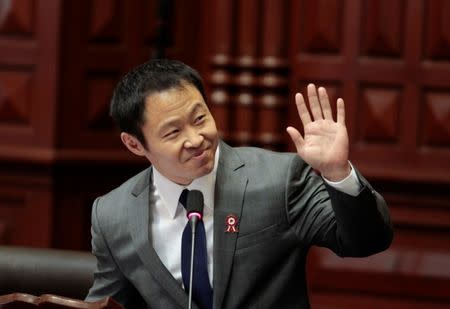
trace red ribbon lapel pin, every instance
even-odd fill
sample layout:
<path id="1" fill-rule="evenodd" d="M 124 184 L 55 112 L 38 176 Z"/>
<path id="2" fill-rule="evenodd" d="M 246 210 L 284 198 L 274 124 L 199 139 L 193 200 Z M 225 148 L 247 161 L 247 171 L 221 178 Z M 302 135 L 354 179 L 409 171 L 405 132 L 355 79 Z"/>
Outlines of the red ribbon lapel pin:
<path id="1" fill-rule="evenodd" d="M 230 233 L 234 233 L 238 232 L 238 228 L 237 227 L 238 223 L 238 219 L 236 215 L 232 214 L 231 214 L 227 216 L 225 222 L 226 220 L 226 227 L 225 232 Z"/>

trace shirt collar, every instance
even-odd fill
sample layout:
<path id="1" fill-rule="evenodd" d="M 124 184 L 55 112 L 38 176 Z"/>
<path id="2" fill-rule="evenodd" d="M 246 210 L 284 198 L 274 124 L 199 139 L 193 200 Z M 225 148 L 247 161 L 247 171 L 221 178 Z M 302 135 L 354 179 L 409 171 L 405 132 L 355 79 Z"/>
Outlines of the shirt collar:
<path id="1" fill-rule="evenodd" d="M 216 149 L 214 166 L 213 170 L 208 174 L 193 180 L 192 183 L 187 186 L 183 186 L 175 183 L 164 176 L 153 166 L 153 182 L 163 204 L 169 215 L 173 219 L 176 217 L 178 208 L 178 201 L 182 191 L 186 188 L 190 190 L 198 190 L 202 192 L 204 197 L 204 216 L 208 216 L 213 214 L 214 198 L 214 193 L 217 170 L 218 162 L 220 153 L 219 146 Z"/>

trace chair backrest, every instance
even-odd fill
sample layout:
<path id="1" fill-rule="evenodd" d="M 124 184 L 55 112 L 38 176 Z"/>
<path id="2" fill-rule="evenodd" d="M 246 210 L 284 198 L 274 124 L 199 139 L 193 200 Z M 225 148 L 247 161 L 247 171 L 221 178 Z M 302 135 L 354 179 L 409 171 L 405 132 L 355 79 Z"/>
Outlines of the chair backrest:
<path id="1" fill-rule="evenodd" d="M 95 269 L 96 261 L 94 256 L 89 252 L 63 250 L 20 247 L 0 246 L 0 295 L 13 293 L 17 292 L 35 295 L 48 294 L 54 294 L 77 299 L 84 299 L 89 289 L 93 282 L 93 273 Z"/>

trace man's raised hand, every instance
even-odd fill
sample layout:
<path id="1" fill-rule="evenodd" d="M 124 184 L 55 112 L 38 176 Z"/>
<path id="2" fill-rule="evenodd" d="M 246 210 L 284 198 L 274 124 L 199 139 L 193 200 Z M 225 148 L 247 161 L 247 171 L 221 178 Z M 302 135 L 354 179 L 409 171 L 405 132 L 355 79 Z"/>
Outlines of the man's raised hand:
<path id="1" fill-rule="evenodd" d="M 307 108 L 305 101 L 301 93 L 295 94 L 295 100 L 299 116 L 303 125 L 304 131 L 304 137 L 295 127 L 288 127 L 286 130 L 295 144 L 299 156 L 314 169 L 320 172 L 322 176 L 332 181 L 339 181 L 348 176 L 351 170 L 348 160 L 349 148 L 349 143 L 347 130 L 345 124 L 345 109 L 343 99 L 339 98 L 337 101 L 337 121 L 334 121 L 328 96 L 325 88 L 319 87 L 317 92 L 315 84 L 309 84 L 307 87 L 308 101 L 312 116 Z"/>

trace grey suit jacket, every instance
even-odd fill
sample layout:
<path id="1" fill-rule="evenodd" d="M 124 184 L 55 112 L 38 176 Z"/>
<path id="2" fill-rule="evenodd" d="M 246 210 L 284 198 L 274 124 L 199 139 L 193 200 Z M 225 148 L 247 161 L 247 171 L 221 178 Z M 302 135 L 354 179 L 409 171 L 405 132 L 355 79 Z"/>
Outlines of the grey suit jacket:
<path id="1" fill-rule="evenodd" d="M 295 154 L 277 153 L 255 148 L 232 148 L 222 142 L 216 181 L 214 219 L 214 308 L 309 308 L 305 274 L 305 265 L 308 249 L 313 245 L 328 247 L 340 256 L 366 256 L 388 248 L 391 242 L 393 233 L 386 205 L 381 196 L 373 190 L 365 179 L 358 174 L 363 187 L 358 196 L 353 197 L 325 185 L 321 178 Z M 95 201 L 92 212 L 92 249 L 98 260 L 94 283 L 86 300 L 96 300 L 110 295 L 128 308 L 187 308 L 187 295 L 165 267 L 152 247 L 149 224 L 150 216 L 149 208 L 153 205 L 153 191 L 151 167 L 129 180 L 121 186 Z M 238 217 L 238 233 L 226 233 L 226 217 L 231 214 Z"/>

